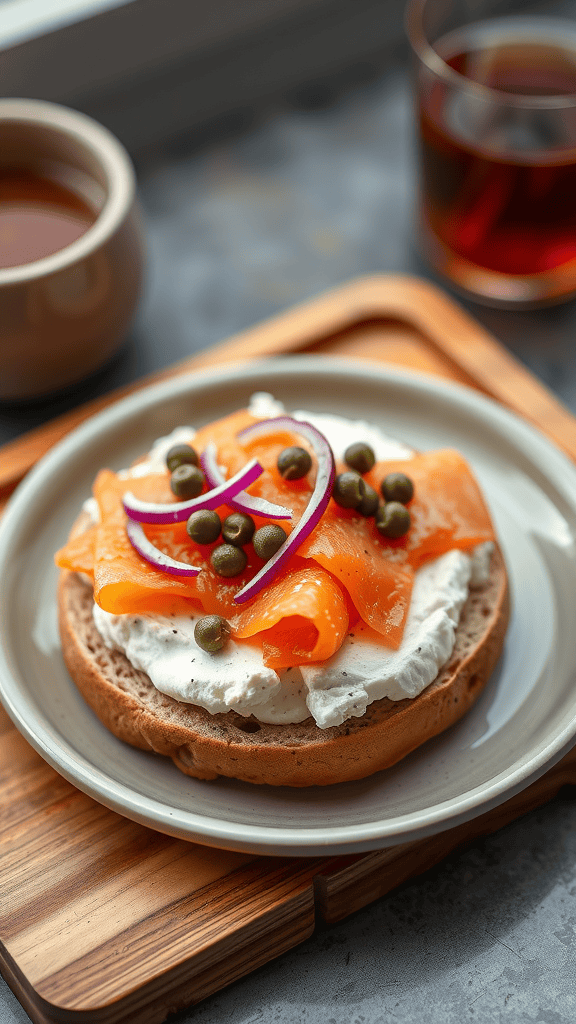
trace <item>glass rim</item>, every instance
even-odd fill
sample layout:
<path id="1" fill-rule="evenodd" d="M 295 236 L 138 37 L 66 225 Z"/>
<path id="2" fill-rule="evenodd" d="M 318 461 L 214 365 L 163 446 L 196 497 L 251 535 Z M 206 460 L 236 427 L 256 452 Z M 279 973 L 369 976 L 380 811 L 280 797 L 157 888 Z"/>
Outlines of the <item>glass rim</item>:
<path id="1" fill-rule="evenodd" d="M 523 95 L 512 93 L 476 82 L 456 70 L 446 63 L 426 36 L 423 25 L 423 13 L 426 6 L 432 0 L 408 0 L 405 10 L 404 23 L 408 40 L 415 55 L 428 70 L 451 85 L 483 99 L 498 103 L 502 106 L 506 105 L 526 109 L 564 109 L 576 106 L 576 93 L 541 96 Z"/>

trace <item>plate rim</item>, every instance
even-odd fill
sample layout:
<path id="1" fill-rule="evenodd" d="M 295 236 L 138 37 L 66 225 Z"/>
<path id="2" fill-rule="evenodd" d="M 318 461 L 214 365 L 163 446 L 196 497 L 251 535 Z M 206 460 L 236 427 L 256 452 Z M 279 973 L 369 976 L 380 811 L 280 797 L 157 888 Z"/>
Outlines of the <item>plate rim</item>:
<path id="1" fill-rule="evenodd" d="M 165 803 L 140 795 L 107 775 L 108 786 L 96 785 L 82 765 L 71 772 L 61 745 L 54 744 L 44 728 L 37 734 L 11 696 L 10 679 L 18 691 L 18 683 L 11 672 L 3 642 L 0 636 L 0 697 L 12 721 L 34 748 L 60 775 L 101 804 L 148 827 L 203 844 L 258 853 L 301 856 L 362 852 L 422 838 L 446 830 L 474 818 L 510 798 L 535 781 L 564 756 L 576 740 L 576 719 L 529 757 L 522 758 L 511 772 L 502 773 L 460 795 L 417 812 L 344 827 L 298 828 L 238 823 L 178 809 L 173 814 Z M 39 461 L 10 498 L 0 525 L 0 595 L 10 538 L 18 529 L 19 513 L 71 453 L 104 431 L 115 429 L 145 408 L 162 405 L 165 399 L 215 385 L 221 380 L 233 383 L 310 372 L 341 377 L 345 373 L 371 383 L 377 380 L 391 387 L 415 390 L 444 400 L 448 394 L 453 405 L 507 431 L 509 437 L 520 449 L 529 443 L 531 459 L 534 452 L 551 460 L 553 483 L 562 490 L 569 489 L 576 509 L 576 467 L 562 451 L 538 429 L 492 399 L 470 387 L 439 377 L 370 361 L 310 355 L 302 355 L 244 362 L 182 375 L 144 387 L 91 416 L 58 443 Z M 566 484 L 566 468 L 574 477 Z M 10 680 L 6 691 L 5 676 Z"/>

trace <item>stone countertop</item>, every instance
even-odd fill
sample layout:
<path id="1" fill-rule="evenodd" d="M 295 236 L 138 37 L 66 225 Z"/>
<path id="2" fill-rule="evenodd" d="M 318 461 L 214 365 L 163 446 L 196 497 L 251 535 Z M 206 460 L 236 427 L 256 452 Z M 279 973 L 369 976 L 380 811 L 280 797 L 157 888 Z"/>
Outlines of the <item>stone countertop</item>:
<path id="1" fill-rule="evenodd" d="M 403 58 L 400 54 L 383 77 L 352 89 L 320 107 L 285 102 L 254 123 L 202 148 L 156 153 L 139 165 L 139 181 L 150 251 L 149 277 L 140 311 L 128 342 L 113 363 L 70 396 L 26 407 L 0 407 L 0 441 L 8 439 L 65 409 L 218 342 L 231 334 L 354 276 L 391 271 L 431 276 L 413 249 L 411 228 L 414 182 L 411 100 Z M 576 1018 L 576 800 L 568 790 L 552 802 L 457 855 L 339 925 L 319 928 L 311 940 L 175 1019 L 182 1024 L 205 1021 L 215 1024 L 385 1024 L 456 1024 L 500 1021 L 513 1024 L 571 1024 Z M 576 303 L 536 312 L 499 312 L 465 302 L 470 311 L 576 413 Z M 0 981 L 0 1022 L 23 1024 L 29 1017 Z"/>

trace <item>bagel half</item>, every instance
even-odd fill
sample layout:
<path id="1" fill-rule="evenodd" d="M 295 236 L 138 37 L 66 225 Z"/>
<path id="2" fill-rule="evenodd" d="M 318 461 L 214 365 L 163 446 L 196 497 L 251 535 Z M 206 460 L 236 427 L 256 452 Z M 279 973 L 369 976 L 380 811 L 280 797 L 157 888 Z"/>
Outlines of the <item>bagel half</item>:
<path id="1" fill-rule="evenodd" d="M 122 653 L 108 649 L 94 626 L 92 587 L 77 574 L 64 569 L 60 576 L 58 598 L 60 631 L 65 662 L 78 689 L 105 726 L 118 738 L 138 748 L 171 757 L 176 767 L 186 774 L 203 780 L 226 776 L 252 783 L 301 787 L 332 784 L 362 778 L 389 767 L 461 718 L 481 694 L 501 653 L 509 616 L 509 597 L 506 567 L 498 546 L 492 556 L 489 578 L 482 587 L 471 590 L 462 612 L 452 656 L 436 678 L 417 698 L 392 701 L 386 698 L 371 703 L 361 718 L 351 718 L 337 727 L 318 729 L 312 718 L 294 725 L 269 725 L 233 712 L 212 714 L 199 707 L 177 701 L 159 692 L 145 673 L 134 669 Z"/>

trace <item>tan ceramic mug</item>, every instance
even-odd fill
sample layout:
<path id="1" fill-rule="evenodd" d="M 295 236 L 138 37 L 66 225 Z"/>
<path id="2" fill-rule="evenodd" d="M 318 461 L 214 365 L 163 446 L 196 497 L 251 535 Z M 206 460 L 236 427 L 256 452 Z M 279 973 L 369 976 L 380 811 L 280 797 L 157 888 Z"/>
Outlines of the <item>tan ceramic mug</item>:
<path id="1" fill-rule="evenodd" d="M 45 395 L 81 380 L 103 365 L 118 348 L 127 331 L 136 306 L 142 280 L 144 248 L 135 195 L 135 175 L 127 152 L 109 131 L 85 115 L 52 103 L 23 99 L 0 100 L 0 198 L 2 182 L 7 196 L 23 182 L 29 192 L 30 181 L 42 180 L 66 198 L 71 218 L 84 216 L 73 240 L 45 255 L 30 246 L 28 261 L 6 266 L 20 255 L 16 247 L 12 258 L 8 247 L 15 242 L 11 219 L 0 220 L 0 401 L 20 401 Z M 41 233 L 33 228 L 33 220 L 21 222 L 29 225 L 31 243 L 37 243 Z"/>

